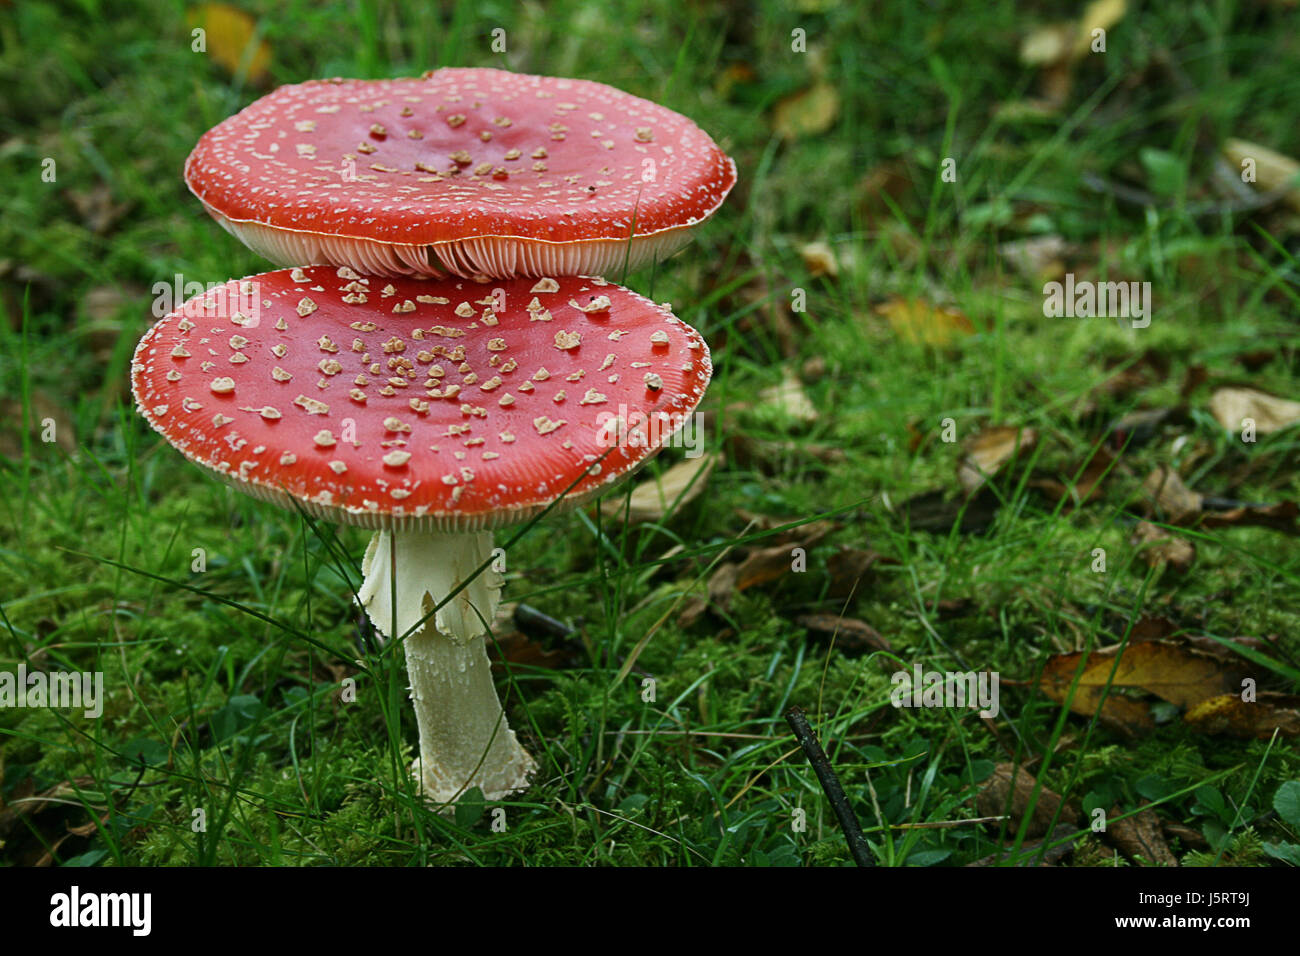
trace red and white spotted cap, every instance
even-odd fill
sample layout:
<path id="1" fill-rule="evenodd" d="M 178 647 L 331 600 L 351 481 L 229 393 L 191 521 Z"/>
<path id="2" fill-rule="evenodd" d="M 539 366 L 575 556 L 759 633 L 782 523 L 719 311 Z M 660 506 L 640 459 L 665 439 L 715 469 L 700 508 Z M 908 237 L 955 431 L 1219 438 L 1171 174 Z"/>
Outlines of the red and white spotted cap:
<path id="1" fill-rule="evenodd" d="M 566 511 L 597 495 L 655 453 L 698 404 L 711 377 L 710 353 L 700 335 L 662 306 L 599 278 L 516 278 L 490 286 L 463 280 L 432 281 L 361 276 L 347 267 L 312 267 L 277 271 L 229 282 L 193 299 L 158 322 L 139 342 L 132 364 L 132 386 L 139 411 L 170 444 L 248 494 L 288 506 L 293 498 L 311 515 L 370 528 L 455 532 L 485 530 L 522 521 L 551 504 L 577 482 L 556 508 Z"/>
<path id="2" fill-rule="evenodd" d="M 736 182 L 735 166 L 706 133 L 681 114 L 597 82 L 529 75 L 484 68 L 446 68 L 413 79 L 315 81 L 281 87 L 204 134 L 186 162 L 185 182 L 215 218 L 246 245 L 279 265 L 335 264 L 374 274 L 424 277 L 606 274 L 664 259 L 687 243 L 691 229 L 711 217 Z"/>

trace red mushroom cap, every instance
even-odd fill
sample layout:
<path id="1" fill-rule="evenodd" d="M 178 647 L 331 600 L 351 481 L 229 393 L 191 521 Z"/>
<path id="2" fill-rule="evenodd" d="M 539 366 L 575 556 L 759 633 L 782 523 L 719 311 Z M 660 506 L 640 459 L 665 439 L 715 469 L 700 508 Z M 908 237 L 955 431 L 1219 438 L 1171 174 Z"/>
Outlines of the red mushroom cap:
<path id="1" fill-rule="evenodd" d="M 681 114 L 600 83 L 469 68 L 436 70 L 420 78 L 315 81 L 281 87 L 204 134 L 186 162 L 185 181 L 213 216 L 250 247 L 280 265 L 327 263 L 383 275 L 435 276 L 603 274 L 665 258 L 688 241 L 690 229 L 714 214 L 736 181 L 735 165 L 702 130 Z"/>
<path id="2" fill-rule="evenodd" d="M 391 280 L 360 276 L 348 268 L 315 267 L 278 271 L 229 282 L 193 299 L 158 322 L 139 342 L 132 364 L 132 386 L 139 411 L 167 441 L 244 492 L 288 506 L 293 497 L 312 515 L 372 528 L 441 531 L 484 530 L 525 520 L 575 486 L 556 507 L 570 509 L 595 496 L 656 452 L 697 406 L 711 376 L 710 355 L 700 335 L 661 306 L 599 278 L 511 279 L 492 287 L 463 280 Z"/>

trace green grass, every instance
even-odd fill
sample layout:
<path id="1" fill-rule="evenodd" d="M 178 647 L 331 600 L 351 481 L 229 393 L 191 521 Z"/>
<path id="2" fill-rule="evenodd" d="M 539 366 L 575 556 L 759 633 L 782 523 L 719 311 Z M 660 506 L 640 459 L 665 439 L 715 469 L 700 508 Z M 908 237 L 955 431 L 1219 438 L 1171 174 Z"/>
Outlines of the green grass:
<path id="1" fill-rule="evenodd" d="M 0 861 L 113 865 L 304 864 L 848 865 L 848 847 L 781 714 L 794 703 L 810 712 L 882 865 L 959 865 L 995 852 L 999 826 L 914 827 L 977 817 L 972 797 L 997 762 L 1015 759 L 1076 803 L 1133 813 L 1145 802 L 1204 836 L 1209 850 L 1173 843 L 1184 863 L 1279 864 L 1263 846 L 1299 842 L 1295 823 L 1272 811 L 1274 793 L 1300 774 L 1294 739 L 1245 741 L 1194 733 L 1167 709 L 1153 734 L 1130 740 L 1025 688 L 1004 686 L 995 737 L 971 710 L 891 708 L 889 675 L 897 669 L 996 670 L 1005 680 L 1032 681 L 1049 654 L 1118 643 L 1141 615 L 1167 616 L 1194 634 L 1275 638 L 1264 687 L 1295 694 L 1300 642 L 1300 551 L 1293 537 L 1258 527 L 1190 533 L 1199 553 L 1189 574 L 1150 573 L 1131 541 L 1145 474 L 1168 463 L 1202 492 L 1263 503 L 1300 499 L 1300 432 L 1295 427 L 1243 446 L 1213 421 L 1205 387 L 1187 396 L 1188 418 L 1125 452 L 1100 498 L 1074 510 L 1054 506 L 1029 481 L 1047 472 L 1072 482 L 1121 413 L 1176 405 L 1189 368 L 1300 399 L 1298 220 L 1279 206 L 1237 211 L 1216 192 L 1215 146 L 1231 135 L 1299 155 L 1300 30 L 1287 6 L 1198 2 L 1133 11 L 1110 31 L 1107 52 L 1080 63 L 1064 107 L 1047 119 L 1005 109 L 1037 93 L 1037 74 L 1016 59 L 1021 36 L 1057 16 L 1043 6 L 947 4 L 762 3 L 461 3 L 249 4 L 274 55 L 266 87 L 323 76 L 409 76 L 440 65 L 489 66 L 602 80 L 692 116 L 737 160 L 740 185 L 686 253 L 626 280 L 701 330 L 714 351 L 711 447 L 730 452 L 703 494 L 655 525 L 627 525 L 617 492 L 596 511 L 546 519 L 511 548 L 506 596 L 579 628 L 561 668 L 515 666 L 499 680 L 512 725 L 540 764 L 534 787 L 498 808 L 467 799 L 449 816 L 421 805 L 407 773 L 416 736 L 398 647 L 366 648 L 350 597 L 367 536 L 247 500 L 191 467 L 133 414 L 126 380 L 132 347 L 148 325 L 154 282 L 218 282 L 268 268 L 212 222 L 182 184 L 181 164 L 201 133 L 263 92 L 192 51 L 183 4 L 84 2 L 16 4 L 0 24 L 0 171 L 0 399 L 0 669 L 102 670 L 108 699 L 101 720 L 53 709 L 0 709 L 0 808 L 21 811 L 0 834 Z M 946 417 L 964 440 L 989 423 L 1036 428 L 1039 447 L 994 481 L 1003 503 L 984 534 L 910 528 L 901 503 L 933 488 L 955 493 L 960 446 L 939 440 Z M 1075 273 L 1152 282 L 1155 318 L 1141 331 L 1100 319 L 1044 319 L 1041 284 L 1010 269 L 998 245 L 1045 234 L 1063 237 Z M 772 543 L 740 510 L 803 525 L 830 515 L 837 528 L 808 551 L 807 570 L 746 591 L 685 627 L 677 613 L 727 549 Z M 943 349 L 903 343 L 872 309 L 894 294 L 959 307 L 980 331 Z M 790 143 L 772 132 L 774 105 L 823 77 L 835 84 L 839 117 L 828 130 Z M 793 619 L 809 612 L 860 618 L 888 637 L 896 654 L 854 654 L 811 637 Z M 735 408 L 781 380 L 783 366 L 802 372 L 819 420 L 800 428 L 767 410 Z M 1105 378 L 1149 352 L 1168 361 L 1169 372 L 1127 395 L 1083 401 Z M 831 558 L 848 546 L 884 555 L 848 600 L 832 595 Z M 817 238 L 831 243 L 840 277 L 811 277 L 798 250 Z M 1072 865 L 1113 865 L 1113 851 L 1089 835 Z M 755 461 L 737 455 L 736 436 L 786 446 Z M 506 28 L 507 54 L 492 54 L 490 30 Z M 793 29 L 806 30 L 809 53 L 791 52 Z M 54 802 L 21 802 L 67 781 Z M 338 700 L 343 678 L 356 680 L 356 702 Z M 955 184 L 938 175 L 947 156 L 957 159 Z M 806 293 L 806 312 L 787 311 L 795 289 Z M 1105 574 L 1090 570 L 1096 547 L 1108 554 Z M 59 441 L 41 441 L 44 418 L 54 419 Z M 56 181 L 41 181 L 43 159 L 56 161 Z M 1029 840 L 1008 821 L 1006 843 Z M 619 670 L 643 641 L 633 673 Z"/>

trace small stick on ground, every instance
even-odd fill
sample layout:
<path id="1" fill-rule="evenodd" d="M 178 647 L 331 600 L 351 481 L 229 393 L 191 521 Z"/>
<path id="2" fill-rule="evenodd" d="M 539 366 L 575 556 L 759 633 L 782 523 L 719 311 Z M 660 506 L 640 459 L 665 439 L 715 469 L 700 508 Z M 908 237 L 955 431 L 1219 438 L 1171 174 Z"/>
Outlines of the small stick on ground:
<path id="1" fill-rule="evenodd" d="M 804 712 L 797 705 L 785 712 L 786 719 L 814 770 L 825 793 L 838 819 L 855 862 L 860 867 L 869 867 L 875 865 L 858 820 L 849 806 L 843 789 Z"/>

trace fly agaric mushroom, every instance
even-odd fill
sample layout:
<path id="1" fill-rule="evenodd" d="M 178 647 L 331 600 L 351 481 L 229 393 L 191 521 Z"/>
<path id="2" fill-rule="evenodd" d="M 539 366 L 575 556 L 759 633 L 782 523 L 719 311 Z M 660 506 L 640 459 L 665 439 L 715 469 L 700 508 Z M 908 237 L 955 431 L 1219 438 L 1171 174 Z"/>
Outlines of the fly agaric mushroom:
<path id="1" fill-rule="evenodd" d="M 381 275 L 494 277 L 603 274 L 664 259 L 686 244 L 692 228 L 710 218 L 736 181 L 735 165 L 694 122 L 670 110 L 600 83 L 520 74 L 485 68 L 447 69 L 416 78 L 314 81 L 281 87 L 204 134 L 186 162 L 185 181 L 215 219 L 249 247 L 278 265 L 334 264 Z"/>
<path id="2" fill-rule="evenodd" d="M 497 608 L 501 577 L 492 570 L 470 577 L 492 557 L 492 529 L 526 520 L 548 507 L 570 510 L 604 491 L 657 451 L 697 405 L 711 376 L 710 354 L 698 333 L 662 307 L 600 278 L 508 279 L 492 290 L 465 280 L 370 279 L 342 266 L 277 271 L 227 283 L 191 300 L 147 331 L 133 355 L 132 385 L 139 412 L 184 455 L 248 494 L 337 522 L 376 529 L 365 556 L 360 598 L 377 629 L 390 636 L 403 637 L 420 738 L 416 775 L 429 799 L 444 803 L 472 785 L 494 800 L 526 786 L 533 762 L 509 730 L 492 683 L 483 635 Z M 429 617 L 435 606 L 468 580 L 468 585 Z"/>

